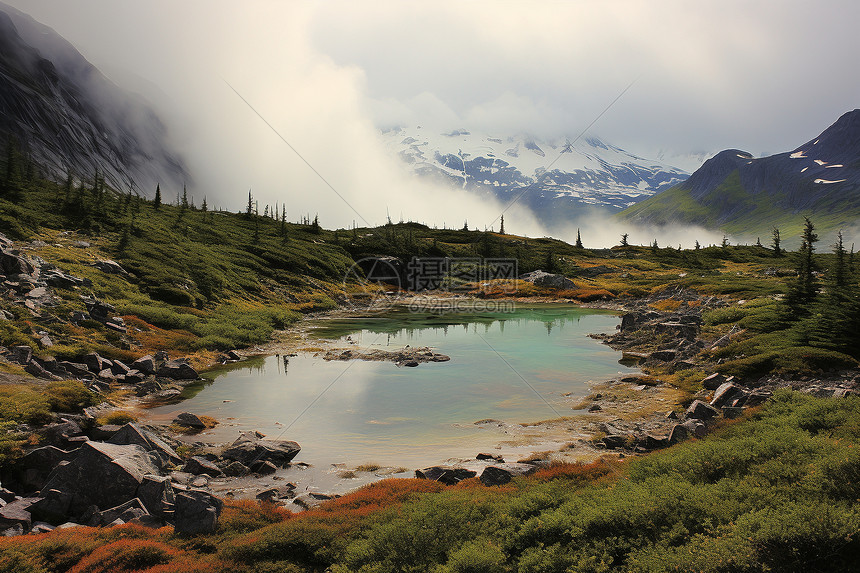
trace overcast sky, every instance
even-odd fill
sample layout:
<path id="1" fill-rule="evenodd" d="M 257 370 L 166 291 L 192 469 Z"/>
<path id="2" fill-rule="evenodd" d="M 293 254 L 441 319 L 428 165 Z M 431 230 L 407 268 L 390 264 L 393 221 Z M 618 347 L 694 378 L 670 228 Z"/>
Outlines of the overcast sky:
<path id="1" fill-rule="evenodd" d="M 644 154 L 702 152 L 737 147 L 758 155 L 791 149 L 813 137 L 860 101 L 860 80 L 856 60 L 860 51 L 860 2 L 849 1 L 684 1 L 464 2 L 301 2 L 225 1 L 5 0 L 60 33 L 116 82 L 143 92 L 165 113 L 176 145 L 186 152 L 196 177 L 195 194 L 207 194 L 231 209 L 240 208 L 250 186 L 263 201 L 287 200 L 294 211 L 320 212 L 323 224 L 346 225 L 354 218 L 379 224 L 387 206 L 394 216 L 459 224 L 466 217 L 495 219 L 476 205 L 414 182 L 382 149 L 375 137 L 376 128 L 397 124 L 492 131 L 496 134 L 576 135 L 633 81 L 633 85 L 590 130 L 617 146 Z M 231 90 L 225 79 L 356 208 L 348 208 Z"/>

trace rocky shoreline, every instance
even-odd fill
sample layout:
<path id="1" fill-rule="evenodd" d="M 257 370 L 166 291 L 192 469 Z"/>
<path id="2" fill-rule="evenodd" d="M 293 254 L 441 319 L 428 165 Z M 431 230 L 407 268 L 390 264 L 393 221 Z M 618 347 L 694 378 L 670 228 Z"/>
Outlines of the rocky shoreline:
<path id="1" fill-rule="evenodd" d="M 302 448 L 293 441 L 267 439 L 260 433 L 244 433 L 227 445 L 181 439 L 207 428 L 211 422 L 187 412 L 178 416 L 169 427 L 130 423 L 124 425 L 100 424 L 95 419 L 118 407 L 113 399 L 76 416 L 64 415 L 43 428 L 21 427 L 17 430 L 40 436 L 41 446 L 31 450 L 0 476 L 0 533 L 8 536 L 85 525 L 114 525 L 131 522 L 153 527 L 172 525 L 179 534 L 214 531 L 223 503 L 217 496 L 230 497 L 236 494 L 286 506 L 297 512 L 337 495 L 298 487 L 281 475 L 283 469 L 308 467 L 292 461 Z M 391 476 L 424 478 L 451 484 L 476 476 L 485 485 L 498 485 L 557 461 L 583 461 L 606 455 L 622 457 L 664 448 L 684 440 L 703 437 L 723 419 L 732 419 L 765 402 L 776 388 L 790 387 L 821 396 L 845 396 L 858 391 L 860 372 L 846 372 L 826 380 L 738 380 L 713 373 L 702 379 L 703 390 L 690 398 L 661 380 L 660 375 L 691 369 L 713 371 L 716 366 L 700 359 L 701 351 L 728 343 L 736 332 L 712 341 L 702 336 L 702 311 L 728 305 L 724 300 L 681 289 L 668 289 L 645 298 L 582 305 L 623 312 L 617 333 L 591 335 L 624 354 L 623 358 L 640 367 L 645 374 L 594 383 L 591 394 L 574 407 L 573 416 L 531 424 L 510 424 L 494 420 L 482 420 L 475 424 L 501 428 L 511 439 L 505 443 L 529 450 L 532 455 L 520 456 L 516 447 L 508 447 L 509 460 L 499 451 L 410 471 L 403 468 L 333 468 L 345 480 L 362 470 L 370 480 Z M 184 386 L 199 379 L 198 371 L 185 359 L 170 359 L 166 352 L 143 356 L 128 364 L 89 352 L 78 361 L 63 361 L 34 355 L 29 345 L 7 349 L 6 358 L 42 380 L 78 379 L 100 396 L 123 394 L 119 405 L 143 407 L 180 401 Z M 327 360 L 385 360 L 406 368 L 450 359 L 426 347 L 366 351 L 342 347 L 343 342 L 310 339 L 307 320 L 265 347 L 228 352 L 218 357 L 219 364 L 233 363 L 255 354 L 313 352 Z M 85 300 L 90 320 L 99 317 L 117 327 L 124 326 L 108 304 Z M 27 260 L 8 254 L 3 264 L 18 268 Z M 671 310 L 655 310 L 669 300 L 677 305 Z M 67 275 L 53 268 L 58 277 Z"/>

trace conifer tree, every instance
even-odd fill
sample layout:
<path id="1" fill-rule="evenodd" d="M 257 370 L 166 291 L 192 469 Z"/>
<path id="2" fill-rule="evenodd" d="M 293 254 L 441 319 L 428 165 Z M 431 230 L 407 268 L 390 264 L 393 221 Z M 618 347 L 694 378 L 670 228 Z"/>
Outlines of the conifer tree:
<path id="1" fill-rule="evenodd" d="M 160 188 L 160 184 L 157 184 L 154 201 L 154 208 L 155 210 L 159 210 L 161 206 L 162 202 L 162 196 Z"/>
<path id="2" fill-rule="evenodd" d="M 248 202 L 246 211 L 245 215 L 246 219 L 250 219 L 252 215 L 253 211 L 253 200 L 250 188 L 249 190 L 248 195 Z"/>
<path id="3" fill-rule="evenodd" d="M 777 227 L 773 227 L 772 232 L 772 242 L 771 244 L 774 252 L 774 256 L 778 257 L 782 255 L 781 243 L 780 238 L 780 232 Z"/>
<path id="4" fill-rule="evenodd" d="M 628 246 L 628 239 L 629 235 L 628 233 L 624 233 L 621 235 L 621 239 L 620 246 L 624 247 Z"/>
<path id="5" fill-rule="evenodd" d="M 581 239 L 580 229 L 578 227 L 577 232 L 577 236 L 575 246 L 576 247 L 581 249 L 583 246 Z"/>
<path id="6" fill-rule="evenodd" d="M 804 316 L 809 313 L 811 304 L 817 295 L 818 285 L 815 276 L 815 266 L 813 257 L 814 245 L 818 240 L 818 236 L 814 231 L 814 225 L 808 217 L 804 217 L 805 222 L 803 231 L 801 236 L 802 240 L 800 249 L 798 253 L 797 272 L 797 279 L 790 288 L 786 300 L 790 308 L 799 316 Z"/>
<path id="7" fill-rule="evenodd" d="M 505 233 L 504 220 L 504 215 L 501 215 L 500 220 L 500 228 L 499 233 L 503 235 L 507 233 Z"/>

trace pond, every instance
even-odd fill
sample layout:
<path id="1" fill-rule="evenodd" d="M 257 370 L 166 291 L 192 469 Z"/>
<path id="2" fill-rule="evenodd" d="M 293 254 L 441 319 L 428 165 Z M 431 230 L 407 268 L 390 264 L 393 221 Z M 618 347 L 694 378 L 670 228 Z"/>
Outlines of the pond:
<path id="1" fill-rule="evenodd" d="M 475 421 L 493 419 L 522 423 L 573 415 L 572 407 L 588 392 L 588 381 L 604 380 L 630 370 L 619 364 L 620 354 L 586 335 L 614 331 L 619 319 L 614 313 L 561 304 L 517 305 L 513 312 L 437 314 L 409 312 L 403 309 L 380 315 L 321 321 L 313 336 L 338 340 L 340 346 L 364 350 L 427 346 L 450 357 L 450 361 L 401 368 L 391 362 L 351 361 L 327 361 L 312 354 L 258 357 L 218 371 L 214 379 L 193 389 L 190 398 L 179 404 L 159 407 L 150 411 L 151 417 L 165 421 L 181 411 L 210 415 L 221 423 L 206 435 L 206 441 L 231 441 L 239 430 L 259 430 L 271 438 L 296 440 L 303 448 L 296 460 L 313 464 L 360 463 L 416 467 L 455 457 L 470 457 L 504 439 L 504 435 Z"/>

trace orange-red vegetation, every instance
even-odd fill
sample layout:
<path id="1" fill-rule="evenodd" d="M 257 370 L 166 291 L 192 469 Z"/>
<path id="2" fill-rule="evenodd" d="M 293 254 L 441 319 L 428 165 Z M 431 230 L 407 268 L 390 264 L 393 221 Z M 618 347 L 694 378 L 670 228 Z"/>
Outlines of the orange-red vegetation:
<path id="1" fill-rule="evenodd" d="M 624 462 L 611 460 L 606 460 L 602 458 L 587 464 L 581 463 L 553 462 L 550 466 L 540 469 L 532 475 L 531 479 L 542 482 L 560 479 L 581 483 L 598 481 L 608 476 L 613 477 L 621 472 Z"/>

